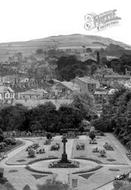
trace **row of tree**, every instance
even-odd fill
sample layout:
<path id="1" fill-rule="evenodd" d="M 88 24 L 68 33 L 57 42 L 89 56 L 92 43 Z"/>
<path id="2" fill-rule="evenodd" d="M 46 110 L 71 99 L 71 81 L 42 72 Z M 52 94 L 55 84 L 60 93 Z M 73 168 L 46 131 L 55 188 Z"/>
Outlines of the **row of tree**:
<path id="1" fill-rule="evenodd" d="M 81 122 L 84 118 L 90 120 L 97 115 L 95 114 L 94 110 L 95 110 L 94 106 L 94 102 L 92 97 L 86 94 L 76 94 L 78 95 L 74 95 L 74 99 L 72 103 L 69 105 L 64 104 L 60 106 L 58 110 L 57 110 L 55 105 L 51 102 L 46 102 L 46 103 L 42 105 L 38 105 L 38 106 L 31 109 L 26 109 L 28 108 L 20 104 L 15 104 L 17 105 L 4 107 L 0 110 L 0 128 L 4 131 L 11 131 L 15 130 L 24 131 L 28 131 L 43 130 L 49 132 L 60 132 L 62 128 L 63 129 L 70 129 L 74 128 L 79 129 L 81 128 Z"/>
<path id="2" fill-rule="evenodd" d="M 108 132 L 114 132 L 115 135 L 119 138 L 122 143 L 128 146 L 131 146 L 131 90 L 130 90 L 123 88 L 119 88 L 121 89 L 117 89 L 115 93 L 110 97 L 109 102 L 104 104 L 103 107 L 103 111 L 100 118 L 95 120 L 92 122 L 95 127 L 96 128 L 103 131 Z"/>

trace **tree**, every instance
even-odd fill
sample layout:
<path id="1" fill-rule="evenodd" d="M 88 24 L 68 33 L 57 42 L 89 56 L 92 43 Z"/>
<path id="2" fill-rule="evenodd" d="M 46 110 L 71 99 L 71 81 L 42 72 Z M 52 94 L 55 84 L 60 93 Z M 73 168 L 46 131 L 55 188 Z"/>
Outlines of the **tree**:
<path id="1" fill-rule="evenodd" d="M 39 54 L 44 54 L 44 53 L 43 49 L 40 48 L 36 50 L 36 54 L 41 55 Z"/>
<path id="2" fill-rule="evenodd" d="M 81 122 L 82 118 L 80 113 L 79 110 L 78 110 L 74 108 L 69 105 L 61 105 L 58 111 L 59 118 L 58 122 L 58 126 L 59 130 L 62 129 L 69 131 L 67 130 L 69 129 L 79 129 L 80 127 Z"/>
<path id="3" fill-rule="evenodd" d="M 97 69 L 97 65 L 96 64 L 92 64 L 90 68 L 90 69 L 91 74 L 90 72 L 91 75 L 95 74 L 95 73 Z"/>
<path id="4" fill-rule="evenodd" d="M 127 89 L 123 88 L 116 90 L 115 93 L 109 98 L 109 102 L 103 105 L 103 108 L 101 116 L 99 119 L 93 121 L 93 124 L 95 127 L 97 129 L 108 132 L 114 131 L 114 133 L 120 140 L 123 144 L 128 146 L 128 148 L 130 148 L 131 130 L 131 91 Z"/>
<path id="5" fill-rule="evenodd" d="M 0 127 L 0 142 L 3 142 L 4 138 L 4 135 L 2 129 Z"/>
<path id="6" fill-rule="evenodd" d="M 95 138 L 96 137 L 94 131 L 91 131 L 89 134 L 89 137 L 91 138 L 92 142 Z"/>
<path id="7" fill-rule="evenodd" d="M 71 105 L 74 108 L 78 110 L 81 114 L 83 118 L 84 120 L 84 118 L 88 120 L 92 120 L 91 119 L 95 114 L 96 116 L 95 109 L 95 105 L 94 98 L 91 94 L 87 93 L 83 93 L 85 92 L 81 93 L 77 93 L 73 95 L 73 101 Z"/>
<path id="8" fill-rule="evenodd" d="M 31 147 L 28 151 L 28 156 L 31 158 L 35 157 L 35 150 L 32 148 Z"/>
<path id="9" fill-rule="evenodd" d="M 75 77 L 79 75 L 80 76 L 84 76 L 86 74 L 87 68 L 85 63 L 78 60 L 77 60 L 76 56 L 72 55 L 70 56 L 63 56 L 58 59 L 56 63 L 57 66 L 56 71 L 59 77 L 58 78 L 63 81 L 64 80 L 70 81 L 70 80 L 75 78 Z"/>
<path id="10" fill-rule="evenodd" d="M 42 130 L 50 132 L 54 132 L 56 131 L 57 133 L 57 128 L 58 114 L 56 108 L 56 106 L 51 102 L 46 102 L 46 103 L 42 105 L 38 105 L 37 107 L 33 108 L 32 109 L 28 111 L 27 117 L 26 124 L 28 127 L 29 130 L 30 128 L 33 132 L 34 127 L 36 128 L 34 129 Z"/>
<path id="11" fill-rule="evenodd" d="M 46 137 L 49 141 L 50 139 L 51 141 L 52 137 L 51 133 L 47 133 Z"/>
<path id="12" fill-rule="evenodd" d="M 22 105 L 18 104 L 19 105 L 11 106 L 13 105 L 5 107 L 4 108 L 0 110 L 0 121 L 1 129 L 9 131 L 14 130 L 23 130 L 25 118 L 26 118 L 26 114 L 27 108 Z"/>

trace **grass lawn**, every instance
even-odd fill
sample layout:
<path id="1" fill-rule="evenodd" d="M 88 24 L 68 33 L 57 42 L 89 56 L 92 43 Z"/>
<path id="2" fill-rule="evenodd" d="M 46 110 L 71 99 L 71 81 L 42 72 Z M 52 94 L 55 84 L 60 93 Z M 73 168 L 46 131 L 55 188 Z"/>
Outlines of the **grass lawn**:
<path id="1" fill-rule="evenodd" d="M 116 138 L 115 141 L 112 141 L 112 139 L 110 139 L 110 135 L 109 137 L 107 133 L 106 136 L 102 136 L 99 138 L 97 138 L 97 144 L 91 144 L 89 143 L 89 139 L 88 135 L 86 139 L 79 139 L 81 140 L 76 139 L 74 140 L 72 154 L 72 158 L 91 159 L 95 161 L 96 159 L 96 162 L 100 162 L 104 164 L 121 164 L 125 165 L 127 164 L 125 158 L 122 153 L 121 151 L 121 147 L 116 146 L 116 144 L 115 143 L 119 141 Z M 104 149 L 103 145 L 106 143 L 104 142 L 106 142 L 112 146 L 114 150 L 112 151 L 104 150 L 106 151 L 106 155 L 105 157 L 101 157 L 99 153 L 94 153 L 93 150 L 94 148 L 98 147 L 98 149 Z M 82 143 L 85 144 L 85 150 L 80 150 L 82 151 L 76 150 L 76 146 L 78 143 Z"/>
<path id="2" fill-rule="evenodd" d="M 45 138 L 43 141 L 43 139 L 39 139 L 39 140 L 34 138 L 34 139 L 31 140 L 35 143 L 39 143 L 42 148 L 45 148 L 46 152 L 45 150 L 45 153 L 41 154 L 35 154 L 37 155 L 33 158 L 29 158 L 28 155 L 28 151 L 27 153 L 26 149 L 23 150 L 19 152 L 12 157 L 7 160 L 7 164 L 10 165 L 15 164 L 19 165 L 24 164 L 22 165 L 27 164 L 30 162 L 33 161 L 40 159 L 42 159 L 56 157 L 60 158 L 62 153 L 62 145 L 60 145 L 60 149 L 57 151 L 51 151 L 50 149 L 52 145 L 58 143 L 60 144 L 61 142 L 61 140 L 54 139 L 51 143 L 50 145 L 44 145 Z"/>

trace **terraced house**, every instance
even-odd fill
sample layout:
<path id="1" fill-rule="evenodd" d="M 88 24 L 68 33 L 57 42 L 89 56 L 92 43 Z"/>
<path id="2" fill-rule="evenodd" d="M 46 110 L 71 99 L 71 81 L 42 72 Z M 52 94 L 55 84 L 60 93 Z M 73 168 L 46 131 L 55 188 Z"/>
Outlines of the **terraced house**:
<path id="1" fill-rule="evenodd" d="M 4 86 L 0 86 L 0 102 L 3 103 L 13 103 L 13 101 L 15 98 L 15 92 L 9 87 Z"/>

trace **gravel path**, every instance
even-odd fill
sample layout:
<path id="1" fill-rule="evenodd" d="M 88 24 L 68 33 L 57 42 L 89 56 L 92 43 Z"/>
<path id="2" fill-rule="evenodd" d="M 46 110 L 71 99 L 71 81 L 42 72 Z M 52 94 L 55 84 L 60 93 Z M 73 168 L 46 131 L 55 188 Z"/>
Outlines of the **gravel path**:
<path id="1" fill-rule="evenodd" d="M 0 164 L 1 167 L 12 167 L 7 165 L 6 164 L 6 163 L 8 159 L 13 157 L 15 155 L 20 152 L 27 147 L 33 144 L 33 142 L 32 141 L 21 138 L 18 139 L 23 142 L 23 146 L 20 146 L 20 147 L 13 150 L 7 154 L 7 158 L 3 159 Z M 21 166 L 22 165 L 18 166 L 21 167 Z"/>

